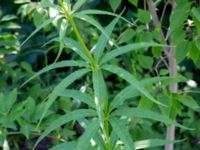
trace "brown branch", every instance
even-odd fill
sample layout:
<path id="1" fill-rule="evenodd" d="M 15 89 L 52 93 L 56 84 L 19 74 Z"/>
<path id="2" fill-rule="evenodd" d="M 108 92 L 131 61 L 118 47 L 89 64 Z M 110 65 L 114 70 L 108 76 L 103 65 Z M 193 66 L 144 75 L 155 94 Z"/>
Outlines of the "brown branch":
<path id="1" fill-rule="evenodd" d="M 160 23 L 156 10 L 156 8 L 152 0 L 148 0 L 146 1 L 150 12 L 152 16 L 153 24 L 155 26 L 159 25 Z M 160 34 L 160 35 L 162 39 L 166 41 L 165 38 L 164 34 L 162 30 L 162 28 Z M 164 48 L 163 50 L 166 56 L 168 56 L 168 48 Z"/>
<path id="2" fill-rule="evenodd" d="M 161 38 L 166 41 L 169 40 L 168 43 L 170 47 L 168 48 L 164 48 L 163 50 L 168 58 L 169 66 L 169 70 L 170 76 L 176 76 L 177 74 L 177 67 L 175 51 L 174 47 L 172 47 L 172 41 L 171 36 L 167 34 L 167 37 L 169 37 L 165 39 L 162 29 L 161 30 Z M 147 5 L 148 3 L 149 10 L 152 16 L 154 26 L 156 26 L 160 24 L 156 10 L 156 9 L 152 0 L 147 0 Z M 175 125 L 171 126 L 167 129 L 166 139 L 169 140 L 174 140 L 175 136 Z M 170 84 L 170 91 L 173 93 L 177 93 L 178 88 L 178 84 L 176 83 L 174 84 Z M 173 11 L 176 5 L 176 4 L 175 0 L 169 0 L 165 3 L 167 3 L 171 5 L 172 7 L 172 11 Z M 165 146 L 165 150 L 172 150 L 174 149 L 174 145 L 173 144 L 169 144 Z M 167 4 L 166 4 L 164 10 L 162 10 L 165 11 Z M 163 15 L 165 13 L 163 12 L 162 14 Z M 162 15 L 161 20 L 163 17 L 163 16 Z"/>

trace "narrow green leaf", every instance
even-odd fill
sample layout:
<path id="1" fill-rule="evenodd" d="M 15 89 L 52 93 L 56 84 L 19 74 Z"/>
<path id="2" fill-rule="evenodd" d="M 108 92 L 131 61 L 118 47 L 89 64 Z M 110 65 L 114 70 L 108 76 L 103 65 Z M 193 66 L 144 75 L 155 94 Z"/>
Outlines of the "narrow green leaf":
<path id="1" fill-rule="evenodd" d="M 98 61 L 99 63 L 100 58 L 101 58 L 107 43 L 109 39 L 113 30 L 119 19 L 119 17 L 116 17 L 105 29 L 106 34 L 107 36 L 103 35 L 105 34 L 103 32 L 99 39 L 96 45 L 95 46 L 94 53 L 94 57 L 97 63 Z M 107 37 L 108 37 L 109 37 L 108 39 Z"/>
<path id="2" fill-rule="evenodd" d="M 165 106 L 167 106 L 154 99 L 152 95 L 144 88 L 143 84 L 139 83 L 141 82 L 139 81 L 135 78 L 134 77 L 134 76 L 125 70 L 117 66 L 113 65 L 103 65 L 102 68 L 108 71 L 113 73 L 122 78 L 134 86 L 135 86 L 136 89 L 146 96 L 150 100 L 159 105 Z"/>
<path id="3" fill-rule="evenodd" d="M 110 135 L 110 137 L 111 149 L 115 149 L 116 144 L 118 139 L 118 137 L 115 132 L 113 129 Z"/>
<path id="4" fill-rule="evenodd" d="M 95 27 L 100 31 L 101 31 L 101 32 L 105 37 L 106 38 L 109 40 L 110 40 L 110 36 L 108 35 L 104 29 L 96 20 L 89 16 L 84 14 L 79 14 L 74 16 L 76 17 L 87 22 Z M 116 46 L 114 47 L 118 47 L 116 43 L 113 42 L 113 44 Z"/>
<path id="5" fill-rule="evenodd" d="M 115 111 L 110 115 L 113 116 L 120 116 L 135 117 L 149 119 L 165 123 L 167 125 L 174 125 L 181 128 L 189 130 L 193 130 L 193 129 L 186 127 L 180 124 L 173 120 L 172 120 L 168 117 L 164 115 L 162 115 L 159 113 L 149 110 L 141 108 L 134 108 L 122 107 L 124 108 L 120 108 Z"/>
<path id="6" fill-rule="evenodd" d="M 120 120 L 115 118 L 112 118 L 109 120 L 114 131 L 122 141 L 124 144 L 127 150 L 134 150 L 135 148 L 133 141 L 129 133 L 127 128 Z"/>
<path id="7" fill-rule="evenodd" d="M 75 14 L 74 15 L 84 14 L 87 15 L 106 15 L 118 17 L 129 24 L 133 25 L 132 24 L 132 22 L 131 22 L 125 18 L 115 13 L 112 13 L 107 11 L 99 10 L 92 9 L 88 9 L 83 11 L 82 11 Z"/>
<path id="8" fill-rule="evenodd" d="M 106 89 L 105 82 L 103 78 L 103 76 L 101 70 L 97 70 L 99 71 L 94 71 L 92 75 L 93 86 L 94 92 L 94 98 L 97 111 L 100 124 L 100 125 L 103 129 L 104 116 L 103 107 L 104 107 L 103 103 L 104 105 L 104 100 L 107 100 Z"/>
<path id="9" fill-rule="evenodd" d="M 57 61 L 62 53 L 62 52 L 64 48 L 64 39 L 68 25 L 68 21 L 67 23 L 66 19 L 63 19 L 59 29 L 59 43 L 60 41 L 59 49 L 58 53 L 54 62 L 58 62 Z"/>
<path id="10" fill-rule="evenodd" d="M 113 100 L 110 104 L 109 109 L 110 112 L 114 109 L 118 107 L 120 105 L 126 100 L 133 97 L 140 96 L 142 93 L 137 90 L 134 85 L 130 85 L 120 91 L 114 98 Z M 163 84 L 168 84 L 180 82 L 185 81 L 185 80 L 186 79 L 181 76 L 176 76 L 174 77 L 156 77 L 142 80 L 141 83 L 142 84 L 144 85 L 142 86 L 148 86 L 152 84 L 161 82 Z"/>
<path id="11" fill-rule="evenodd" d="M 116 57 L 129 52 L 132 51 L 137 50 L 135 49 L 146 48 L 154 46 L 163 47 L 167 46 L 166 45 L 156 44 L 158 43 L 152 42 L 140 42 L 142 43 L 138 43 L 130 44 L 125 46 L 119 47 L 105 54 L 102 59 L 100 63 L 103 64 L 111 60 Z"/>
<path id="12" fill-rule="evenodd" d="M 90 71 L 89 69 L 80 69 L 72 73 L 61 81 L 54 89 L 50 95 L 49 94 L 49 99 L 47 101 L 44 105 L 45 105 L 43 113 L 41 116 L 40 121 L 38 124 L 39 125 L 44 117 L 48 110 L 52 104 L 56 99 L 57 97 L 57 93 L 58 93 L 69 86 L 72 83 L 76 80 L 78 79 Z"/>
<path id="13" fill-rule="evenodd" d="M 55 18 L 51 18 L 47 20 L 43 23 L 37 28 L 26 38 L 24 42 L 22 42 L 21 46 L 19 47 L 21 47 L 33 36 L 39 31 L 43 28 L 50 24 L 54 19 Z"/>
<path id="14" fill-rule="evenodd" d="M 47 72 L 53 69 L 55 69 L 65 67 L 70 67 L 72 66 L 83 67 L 88 65 L 84 62 L 82 61 L 78 61 L 68 60 L 66 61 L 62 61 L 55 63 L 49 65 L 45 67 L 39 71 L 23 83 L 20 87 L 22 87 L 30 81 L 35 78 L 41 75 L 42 74 Z"/>
<path id="15" fill-rule="evenodd" d="M 72 112 L 69 112 L 69 113 L 62 116 L 57 119 L 50 124 L 40 136 L 39 138 L 36 142 L 33 149 L 38 145 L 43 138 L 44 138 L 51 132 L 63 125 L 71 121 L 77 120 L 82 118 L 96 116 L 96 112 L 94 110 L 88 109 L 78 109 L 80 110 L 76 110 Z"/>
<path id="16" fill-rule="evenodd" d="M 89 95 L 85 93 L 83 93 L 77 90 L 64 90 L 60 91 L 58 94 L 57 92 L 57 96 L 62 96 L 71 97 L 75 99 L 77 99 L 82 102 L 88 104 L 90 107 L 95 108 L 96 108 L 93 98 Z"/>
<path id="17" fill-rule="evenodd" d="M 89 142 L 96 133 L 97 133 L 100 126 L 99 127 L 99 122 L 96 120 L 94 121 L 90 124 L 89 125 L 86 129 L 86 131 L 84 133 L 80 138 L 77 145 L 76 150 L 81 150 L 85 149 L 85 148 L 89 143 Z"/>
<path id="18" fill-rule="evenodd" d="M 135 148 L 136 150 L 139 149 L 144 149 L 154 147 L 163 146 L 169 144 L 177 143 L 180 142 L 184 141 L 182 140 L 176 140 L 172 141 L 159 139 L 146 139 L 148 140 L 143 140 L 134 142 Z"/>
<path id="19" fill-rule="evenodd" d="M 99 23 L 99 22 L 95 20 L 95 19 L 90 16 L 84 14 L 80 14 L 78 13 L 73 16 L 75 17 L 84 21 L 85 21 L 94 26 L 103 33 L 104 33 L 105 36 L 106 34 L 103 28 Z"/>
<path id="20" fill-rule="evenodd" d="M 89 0 L 79 0 L 74 4 L 73 8 L 73 12 L 76 12 L 80 7 L 81 9 L 81 5 L 82 6 Z"/>
<path id="21" fill-rule="evenodd" d="M 75 141 L 71 142 L 67 142 L 60 144 L 57 145 L 49 149 L 52 150 L 65 150 L 69 149 L 70 150 L 74 150 L 77 144 L 77 142 L 73 142 Z"/>
<path id="22" fill-rule="evenodd" d="M 103 133 L 100 132 L 96 133 L 96 134 L 93 138 L 97 145 L 99 146 L 100 150 L 106 150 L 106 144 L 102 136 L 102 134 Z"/>
<path id="23" fill-rule="evenodd" d="M 79 44 L 80 43 L 72 39 L 68 38 L 64 38 L 64 44 L 69 48 L 76 52 L 79 56 L 88 62 L 89 62 L 89 60 L 85 53 L 83 47 Z"/>

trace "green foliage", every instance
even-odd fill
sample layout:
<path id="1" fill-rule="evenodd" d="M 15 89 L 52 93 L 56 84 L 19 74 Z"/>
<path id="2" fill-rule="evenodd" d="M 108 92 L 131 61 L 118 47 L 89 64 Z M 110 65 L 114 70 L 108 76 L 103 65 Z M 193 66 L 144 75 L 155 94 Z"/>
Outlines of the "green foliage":
<path id="1" fill-rule="evenodd" d="M 100 3 L 84 0 L 79 0 L 74 2 L 58 0 L 58 4 L 51 0 L 32 1 L 26 0 L 16 0 L 11 3 L 18 15 L 10 14 L 6 4 L 3 15 L 0 12 L 0 90 L 0 145 L 5 149 L 20 149 L 23 143 L 26 149 L 36 149 L 42 145 L 44 149 L 70 149 L 79 150 L 83 149 L 94 150 L 98 149 L 103 150 L 145 149 L 174 144 L 183 149 L 179 143 L 184 144 L 182 138 L 197 137 L 200 132 L 197 119 L 199 114 L 198 70 L 200 62 L 200 47 L 199 43 L 200 31 L 199 25 L 200 21 L 199 6 L 187 0 L 178 0 L 175 7 L 170 12 L 163 10 L 161 14 L 156 11 L 159 19 L 156 26 L 154 15 L 146 7 L 145 1 L 131 0 L 125 2 L 121 0 L 109 0 L 106 5 Z M 166 129 L 172 125 L 177 127 L 177 140 L 164 140 Z M 171 70 L 170 58 L 175 58 L 174 64 L 178 71 L 177 75 L 168 74 Z M 168 88 L 171 84 L 179 84 L 179 90 L 174 94 Z M 164 2 L 159 1 L 153 2 L 156 9 L 161 9 Z M 195 145 L 187 142 L 188 150 Z M 166 52 L 175 50 L 174 54 Z M 125 8 L 126 3 L 132 6 Z M 136 10 L 131 10 L 133 6 Z M 95 9 L 99 7 L 101 10 Z"/>

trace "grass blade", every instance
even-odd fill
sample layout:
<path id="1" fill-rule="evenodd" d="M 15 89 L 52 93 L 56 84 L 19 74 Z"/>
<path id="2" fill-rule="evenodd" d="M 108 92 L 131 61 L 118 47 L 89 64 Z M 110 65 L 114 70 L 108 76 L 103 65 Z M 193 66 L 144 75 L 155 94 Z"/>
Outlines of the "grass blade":
<path id="1" fill-rule="evenodd" d="M 127 150 L 134 150 L 135 148 L 134 144 L 130 135 L 127 128 L 125 126 L 120 120 L 115 118 L 111 118 L 110 121 L 112 127 L 114 132 L 115 132 L 122 141 L 124 144 Z"/>
<path id="2" fill-rule="evenodd" d="M 167 106 L 158 101 L 154 99 L 152 95 L 144 88 L 143 84 L 139 83 L 141 82 L 139 81 L 135 78 L 134 77 L 134 76 L 127 71 L 117 66 L 113 65 L 106 65 L 102 66 L 103 69 L 113 73 L 122 78 L 128 82 L 132 85 L 139 91 L 148 98 L 150 98 L 148 99 L 159 105 L 165 106 Z"/>
<path id="3" fill-rule="evenodd" d="M 81 136 L 79 140 L 77 145 L 76 150 L 81 150 L 85 149 L 85 148 L 94 135 L 97 133 L 100 126 L 99 127 L 99 122 L 96 120 L 94 121 L 90 124 L 89 125 L 86 129 L 85 133 Z"/>
<path id="4" fill-rule="evenodd" d="M 78 61 L 68 60 L 66 61 L 62 61 L 55 63 L 49 65 L 45 67 L 31 77 L 23 83 L 20 87 L 22 87 L 30 81 L 35 78 L 41 75 L 42 74 L 47 72 L 53 69 L 55 69 L 65 67 L 69 67 L 73 66 L 84 67 L 88 65 L 84 62 L 82 61 Z"/>
<path id="5" fill-rule="evenodd" d="M 96 108 L 95 105 L 93 98 L 89 95 L 85 93 L 83 93 L 77 90 L 64 90 L 60 91 L 58 94 L 57 92 L 57 96 L 60 96 L 71 97 L 75 99 L 77 99 L 82 102 L 88 105 L 93 108 Z"/>
<path id="6" fill-rule="evenodd" d="M 166 116 L 165 116 L 153 111 L 141 108 L 133 108 L 123 107 L 121 108 L 120 108 L 115 111 L 110 115 L 115 116 L 120 116 L 135 117 L 149 119 L 165 123 L 167 125 L 174 125 L 181 128 L 189 130 L 194 130 L 190 128 L 188 128 L 180 124 Z"/>
<path id="7" fill-rule="evenodd" d="M 38 140 L 36 142 L 34 146 L 34 149 L 38 144 L 39 142 L 51 132 L 63 125 L 71 121 L 77 120 L 82 118 L 94 116 L 96 115 L 96 112 L 94 110 L 88 109 L 78 109 L 80 110 L 76 110 L 60 117 L 50 124 L 40 136 Z"/>

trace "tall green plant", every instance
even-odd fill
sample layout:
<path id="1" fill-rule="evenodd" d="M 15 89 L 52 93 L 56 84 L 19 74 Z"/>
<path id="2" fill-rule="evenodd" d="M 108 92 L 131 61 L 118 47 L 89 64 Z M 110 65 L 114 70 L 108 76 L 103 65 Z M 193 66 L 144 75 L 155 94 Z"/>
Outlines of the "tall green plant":
<path id="1" fill-rule="evenodd" d="M 157 47 L 167 47 L 164 45 L 153 42 L 145 42 L 133 43 L 122 46 L 115 45 L 109 52 L 105 51 L 107 44 L 110 40 L 111 34 L 120 18 L 127 21 L 119 15 L 111 13 L 94 10 L 78 12 L 75 12 L 83 5 L 83 1 L 77 1 L 72 9 L 70 7 L 70 3 L 65 4 L 60 0 L 59 0 L 60 8 L 50 5 L 52 7 L 59 10 L 61 17 L 65 16 L 66 21 L 72 28 L 76 37 L 76 41 L 63 36 L 58 40 L 62 40 L 63 44 L 73 50 L 80 56 L 80 60 L 67 60 L 60 62 L 56 62 L 44 68 L 25 82 L 23 86 L 29 81 L 50 70 L 63 67 L 69 67 L 74 66 L 80 69 L 78 69 L 66 77 L 59 83 L 55 87 L 48 97 L 48 99 L 44 104 L 44 109 L 40 119 L 39 126 L 47 112 L 58 97 L 63 96 L 77 98 L 82 102 L 88 105 L 88 109 L 78 109 L 65 114 L 54 121 L 44 131 L 36 142 L 35 146 L 45 137 L 51 132 L 63 125 L 73 121 L 84 120 L 85 126 L 85 132 L 77 141 L 71 142 L 67 141 L 52 148 L 53 149 L 65 149 L 67 148 L 79 150 L 84 149 L 103 149 L 107 150 L 124 148 L 129 150 L 153 147 L 174 143 L 179 141 L 173 141 L 153 139 L 147 139 L 140 141 L 133 140 L 127 125 L 129 121 L 135 118 L 148 119 L 161 122 L 167 125 L 173 125 L 185 129 L 190 129 L 179 124 L 172 118 L 150 108 L 131 107 L 123 105 L 128 98 L 139 96 L 143 96 L 159 108 L 164 109 L 170 107 L 168 104 L 165 104 L 154 98 L 150 90 L 147 90 L 147 87 L 159 82 L 175 83 L 184 80 L 180 77 L 163 77 L 151 78 L 143 80 L 139 80 L 131 73 L 120 66 L 112 64 L 111 61 L 119 56 L 142 48 Z M 76 18 L 80 18 L 81 15 L 85 17 L 89 23 L 97 27 L 102 33 L 98 40 L 93 52 L 92 54 L 84 41 L 78 28 L 74 20 Z M 109 98 L 109 91 L 106 79 L 104 74 L 109 72 L 126 81 L 129 85 L 115 96 L 113 100 Z M 90 77 L 93 85 L 92 87 L 93 91 L 91 95 L 75 90 L 71 90 L 67 89 L 73 82 L 87 75 Z M 88 14 L 98 14 L 96 13 L 116 16 L 109 24 L 106 28 L 100 26 L 97 21 L 87 15 Z M 41 28 L 49 24 L 50 20 L 48 20 L 37 28 L 29 38 L 33 35 Z M 119 138 L 122 144 L 119 144 Z"/>

